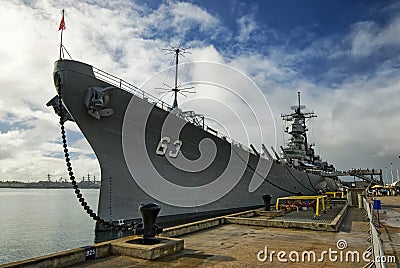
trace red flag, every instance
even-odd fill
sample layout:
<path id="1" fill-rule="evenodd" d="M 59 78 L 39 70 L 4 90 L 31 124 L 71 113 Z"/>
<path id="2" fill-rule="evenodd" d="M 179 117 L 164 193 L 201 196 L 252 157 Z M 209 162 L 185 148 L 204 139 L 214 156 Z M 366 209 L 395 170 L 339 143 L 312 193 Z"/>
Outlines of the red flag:
<path id="1" fill-rule="evenodd" d="M 65 30 L 66 29 L 64 17 L 64 11 L 63 14 L 59 27 L 59 30 Z"/>

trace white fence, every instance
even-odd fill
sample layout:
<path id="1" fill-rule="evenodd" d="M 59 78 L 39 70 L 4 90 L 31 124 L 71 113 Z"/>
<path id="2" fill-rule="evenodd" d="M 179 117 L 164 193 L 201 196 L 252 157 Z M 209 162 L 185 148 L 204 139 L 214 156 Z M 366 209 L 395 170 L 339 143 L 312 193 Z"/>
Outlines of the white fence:
<path id="1" fill-rule="evenodd" d="M 370 239 L 371 245 L 370 249 L 372 250 L 373 261 L 367 265 L 365 266 L 368 267 L 373 267 L 373 265 L 378 268 L 387 268 L 386 263 L 381 261 L 376 261 L 379 260 L 385 260 L 386 258 L 384 252 L 382 240 L 380 238 L 380 234 L 376 228 L 374 224 L 374 220 L 373 205 L 367 202 L 366 198 L 364 196 L 363 198 L 363 204 L 366 211 L 368 215 L 370 228 L 370 235 L 371 233 Z"/>

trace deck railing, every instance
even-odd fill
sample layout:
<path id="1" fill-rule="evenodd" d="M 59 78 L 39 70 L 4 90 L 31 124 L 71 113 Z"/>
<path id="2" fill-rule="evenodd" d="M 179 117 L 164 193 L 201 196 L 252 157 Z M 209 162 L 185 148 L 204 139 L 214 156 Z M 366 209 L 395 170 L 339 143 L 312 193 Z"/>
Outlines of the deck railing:
<path id="1" fill-rule="evenodd" d="M 129 83 L 122 79 L 94 67 L 93 66 L 93 71 L 94 73 L 96 78 L 112 85 L 120 88 L 125 91 L 129 92 L 136 96 L 149 102 L 164 110 L 169 112 L 170 111 L 172 107 L 163 101 L 149 94 L 135 86 Z"/>

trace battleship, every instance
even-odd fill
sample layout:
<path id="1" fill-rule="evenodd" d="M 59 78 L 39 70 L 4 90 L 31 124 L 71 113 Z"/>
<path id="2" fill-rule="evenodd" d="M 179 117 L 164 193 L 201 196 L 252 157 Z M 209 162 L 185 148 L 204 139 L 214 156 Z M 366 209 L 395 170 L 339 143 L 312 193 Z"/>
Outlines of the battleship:
<path id="1" fill-rule="evenodd" d="M 286 131 L 290 138 L 285 148 L 281 146 L 280 154 L 271 146 L 272 152 L 263 144 L 259 152 L 251 143 L 247 146 L 239 143 L 207 126 L 204 117 L 191 111 L 184 112 L 178 107 L 177 96 L 179 90 L 177 84 L 179 47 L 176 51 L 176 61 L 175 86 L 172 90 L 175 96 L 173 104 L 170 105 L 135 86 L 115 76 L 82 62 L 60 58 L 55 62 L 53 75 L 55 85 L 62 100 L 62 106 L 55 96 L 47 105 L 52 106 L 57 114 L 62 114 L 61 120 L 75 122 L 91 146 L 99 162 L 101 170 L 101 184 L 97 216 L 108 221 L 122 223 L 128 223 L 141 218 L 137 209 L 142 202 L 156 202 L 162 207 L 158 220 L 159 224 L 193 220 L 256 208 L 262 206 L 262 195 L 268 194 L 274 198 L 291 195 L 313 195 L 328 190 L 337 190 L 340 182 L 336 177 L 321 176 L 321 172 L 327 173 L 334 170 L 334 166 L 322 160 L 315 152 L 307 137 L 306 119 L 315 117 L 314 113 L 303 112 L 305 106 L 300 104 L 300 92 L 298 96 L 298 105 L 292 107 L 292 113 L 282 115 L 283 120 L 289 124 Z M 100 224 L 96 224 L 96 230 L 106 229 Z"/>

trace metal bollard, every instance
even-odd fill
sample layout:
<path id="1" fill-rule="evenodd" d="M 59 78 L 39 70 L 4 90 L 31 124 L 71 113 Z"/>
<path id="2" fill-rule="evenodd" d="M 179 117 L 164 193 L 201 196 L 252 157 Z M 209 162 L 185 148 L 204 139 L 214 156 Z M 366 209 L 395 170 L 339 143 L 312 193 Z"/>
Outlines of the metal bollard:
<path id="1" fill-rule="evenodd" d="M 143 234 L 142 243 L 148 245 L 156 244 L 160 242 L 159 239 L 155 238 L 156 235 L 162 232 L 162 228 L 159 227 L 155 225 L 156 219 L 159 212 L 161 208 L 158 204 L 154 203 L 142 203 L 139 207 L 139 209 L 142 215 L 142 225 L 143 225 L 142 229 L 139 229 L 136 234 Z"/>
<path id="2" fill-rule="evenodd" d="M 266 211 L 270 211 L 270 204 L 272 197 L 272 196 L 268 194 L 264 194 L 263 196 L 262 194 L 262 197 L 264 201 L 264 206 L 265 206 L 264 210 Z"/>

